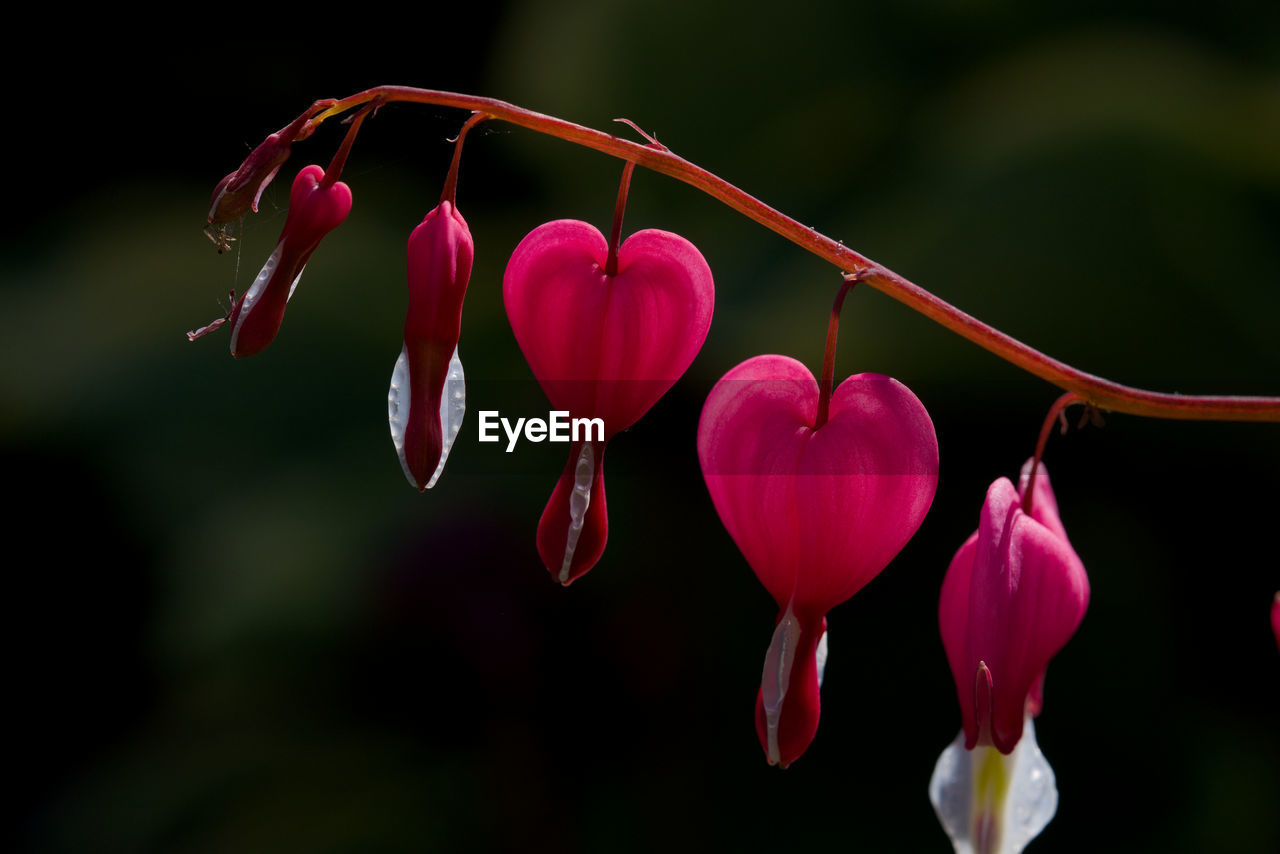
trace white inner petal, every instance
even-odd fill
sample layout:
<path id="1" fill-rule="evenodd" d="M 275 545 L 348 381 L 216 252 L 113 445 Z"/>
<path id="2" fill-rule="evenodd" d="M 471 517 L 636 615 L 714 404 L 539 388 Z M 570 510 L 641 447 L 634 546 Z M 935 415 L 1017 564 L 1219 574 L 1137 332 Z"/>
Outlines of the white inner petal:
<path id="1" fill-rule="evenodd" d="M 564 557 L 558 579 L 562 585 L 568 582 L 574 553 L 582 530 L 586 513 L 590 505 L 591 490 L 594 474 L 594 454 L 591 443 L 583 443 L 576 465 L 574 486 L 570 499 L 570 524 L 568 530 Z"/>
<path id="2" fill-rule="evenodd" d="M 819 688 L 822 686 L 828 654 L 828 632 L 824 631 L 818 643 L 815 655 L 816 662 L 817 676 Z"/>
<path id="3" fill-rule="evenodd" d="M 409 365 L 406 348 L 402 346 L 402 350 L 395 364 L 388 394 L 388 417 L 392 440 L 406 477 L 414 488 L 418 486 L 409 469 L 404 451 L 405 433 L 410 410 L 410 400 Z"/>
<path id="4" fill-rule="evenodd" d="M 249 315 L 279 263 L 282 255 L 283 243 L 277 245 L 250 287 L 243 297 L 237 318 L 232 330 L 230 345 L 231 351 L 235 352 L 237 348 L 238 334 L 244 321 Z"/>
<path id="5" fill-rule="evenodd" d="M 441 476 L 450 450 L 460 431 L 465 412 L 465 376 L 456 346 L 449 364 L 438 413 L 442 439 L 441 455 L 437 466 L 425 488 L 432 488 Z M 405 454 L 405 434 L 412 404 L 407 348 L 403 347 L 394 367 L 388 394 L 388 418 L 391 436 L 405 475 L 411 485 L 418 486 L 409 468 Z"/>
<path id="6" fill-rule="evenodd" d="M 298 275 L 296 276 L 291 284 L 289 294 L 286 302 L 290 301 L 296 289 L 302 274 L 305 269 L 305 264 L 303 269 L 299 271 Z"/>
<path id="7" fill-rule="evenodd" d="M 428 490 L 434 486 L 442 473 L 451 448 L 460 430 L 465 412 L 465 377 L 456 345 L 450 361 L 445 385 L 442 392 L 439 412 L 442 440 L 442 449 L 438 464 L 427 485 Z"/>
<path id="8" fill-rule="evenodd" d="M 993 747 L 977 747 L 972 751 L 965 750 L 963 731 L 943 752 L 939 758 L 929 785 L 930 800 L 957 854 L 1017 854 L 1044 829 L 1055 814 L 1058 798 L 1054 773 L 1038 747 L 1031 717 L 1027 715 L 1022 736 L 1011 755 L 1003 756 Z"/>
<path id="9" fill-rule="evenodd" d="M 799 622 L 789 607 L 775 628 L 766 656 L 762 677 L 762 701 L 766 719 L 767 757 L 770 764 L 778 764 L 780 760 L 780 750 L 778 740 L 778 729 L 784 701 L 789 688 L 789 683 L 801 632 Z"/>

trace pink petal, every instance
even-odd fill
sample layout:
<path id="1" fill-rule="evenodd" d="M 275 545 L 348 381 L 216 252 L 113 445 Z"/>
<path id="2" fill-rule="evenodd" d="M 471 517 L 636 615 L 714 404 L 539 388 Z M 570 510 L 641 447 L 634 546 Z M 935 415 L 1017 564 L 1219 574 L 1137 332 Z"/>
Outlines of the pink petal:
<path id="1" fill-rule="evenodd" d="M 951 562 L 944 578 L 940 597 L 939 616 L 940 631 L 955 685 L 965 733 L 976 733 L 975 702 L 973 691 L 973 676 L 977 663 L 972 664 L 968 649 L 969 597 L 977 545 L 978 532 L 974 532 L 960 547 Z"/>
<path id="2" fill-rule="evenodd" d="M 1273 633 L 1277 642 L 1277 647 L 1280 648 L 1280 591 L 1274 597 L 1271 609 L 1271 624 Z"/>
<path id="3" fill-rule="evenodd" d="M 916 397 L 897 381 L 874 373 L 849 377 L 833 394 L 828 424 L 814 431 L 819 386 L 801 363 L 784 356 L 761 356 L 746 361 L 726 374 L 709 395 L 699 426 L 699 455 L 707 485 L 722 522 L 778 605 L 821 614 L 853 595 L 897 555 L 924 518 L 936 488 L 937 447 L 931 421 Z"/>
<path id="4" fill-rule="evenodd" d="M 546 223 L 526 236 L 513 253 L 504 278 L 504 299 L 509 319 L 525 357 L 554 407 L 570 411 L 573 417 L 603 417 L 606 440 L 635 422 L 673 385 L 696 356 L 709 329 L 714 301 L 712 274 L 698 250 L 685 239 L 666 231 L 644 230 L 629 237 L 619 249 L 617 276 L 609 277 L 604 272 L 608 249 L 604 236 L 590 224 L 570 219 Z"/>

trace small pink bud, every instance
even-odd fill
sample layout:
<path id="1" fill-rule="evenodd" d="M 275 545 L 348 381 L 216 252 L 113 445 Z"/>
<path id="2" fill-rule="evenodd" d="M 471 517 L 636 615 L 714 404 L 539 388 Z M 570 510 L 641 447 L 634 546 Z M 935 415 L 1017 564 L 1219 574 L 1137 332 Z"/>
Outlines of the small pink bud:
<path id="1" fill-rule="evenodd" d="M 408 244 L 409 309 L 404 327 L 404 344 L 394 369 L 388 399 L 389 420 L 393 440 L 408 481 L 421 491 L 433 486 L 440 475 L 452 443 L 460 427 L 465 407 L 464 379 L 458 349 L 462 308 L 472 266 L 474 247 L 468 225 L 451 201 L 442 201 L 412 232 Z"/>
<path id="2" fill-rule="evenodd" d="M 1042 464 L 1035 481 L 1030 514 L 1022 510 L 1032 463 L 1028 460 L 1016 491 L 1009 480 L 1001 478 L 990 486 L 981 513 L 979 529 L 957 550 L 943 582 L 939 608 L 940 628 L 961 709 L 966 749 L 993 744 L 1001 753 L 1010 754 L 1022 736 L 1024 716 L 1040 711 L 1044 673 L 1050 659 L 1062 648 L 1077 628 L 1088 605 L 1089 585 L 1086 570 L 1067 539 L 1047 474 Z"/>
<path id="3" fill-rule="evenodd" d="M 260 352 L 274 339 L 280 327 L 287 302 L 291 298 L 307 262 L 323 237 L 343 222 L 351 210 L 352 196 L 347 184 L 340 182 L 324 184 L 325 172 L 319 165 L 310 165 L 301 170 L 293 182 L 287 218 L 277 245 L 253 283 L 234 306 L 227 320 L 232 326 L 230 349 L 234 357 L 240 358 Z"/>
<path id="4" fill-rule="evenodd" d="M 820 709 L 819 689 L 826 657 L 826 612 L 855 594 L 892 560 L 917 530 L 931 504 L 937 484 L 938 446 L 932 422 L 920 401 L 901 382 L 868 372 L 845 379 L 830 398 L 828 420 L 816 428 L 820 386 L 806 366 L 786 356 L 768 355 L 749 359 L 725 374 L 708 396 L 698 428 L 698 454 L 704 478 L 719 516 L 754 572 L 777 603 L 779 614 L 766 656 L 756 708 L 757 731 L 769 763 L 787 766 L 804 752 L 816 733 Z"/>

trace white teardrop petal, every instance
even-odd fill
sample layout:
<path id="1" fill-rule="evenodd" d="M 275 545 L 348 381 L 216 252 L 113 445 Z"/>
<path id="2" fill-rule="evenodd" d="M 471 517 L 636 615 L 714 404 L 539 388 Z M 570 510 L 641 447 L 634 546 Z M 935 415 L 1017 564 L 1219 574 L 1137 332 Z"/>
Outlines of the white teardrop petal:
<path id="1" fill-rule="evenodd" d="M 823 681 L 828 655 L 828 632 L 824 631 L 817 646 L 815 655 L 818 685 L 821 688 Z"/>
<path id="2" fill-rule="evenodd" d="M 562 585 L 568 582 L 575 549 L 583 527 L 586 513 L 590 505 L 591 491 L 594 475 L 594 452 L 590 441 L 583 444 L 575 467 L 575 477 L 574 486 L 570 499 L 570 525 L 568 530 L 564 557 L 558 579 Z"/>
<path id="3" fill-rule="evenodd" d="M 1011 843 L 1010 852 L 1018 852 L 1041 833 L 1056 813 L 1058 794 L 1054 772 L 1038 746 L 1032 721 L 1029 715 L 1025 721 L 1023 735 L 1013 753 L 1015 763 L 1006 812 L 1006 837 Z"/>
<path id="4" fill-rule="evenodd" d="M 801 632 L 800 624 L 789 608 L 776 626 L 766 655 L 762 677 L 762 703 L 766 718 L 767 758 L 770 764 L 779 764 L 781 756 L 778 740 L 778 729 L 784 701 L 789 688 L 789 683 Z"/>
<path id="5" fill-rule="evenodd" d="M 976 747 L 973 751 L 965 750 L 963 732 L 944 750 L 937 763 L 929 787 L 929 795 L 940 822 L 951 839 L 956 854 L 1017 854 L 1045 828 L 1056 812 L 1058 797 L 1054 773 L 1037 745 L 1032 719 L 1027 715 L 1022 736 L 1011 755 L 1004 756 L 993 747 Z"/>
<path id="6" fill-rule="evenodd" d="M 254 305 L 259 298 L 277 267 L 282 256 L 283 243 L 279 243 L 271 254 L 248 290 L 243 296 L 237 318 L 231 333 L 230 349 L 233 353 L 237 350 L 238 334 L 243 323 L 250 314 Z"/>
<path id="7" fill-rule="evenodd" d="M 409 377 L 409 364 L 406 348 L 402 346 L 402 350 L 395 364 L 388 394 L 388 417 L 392 440 L 406 477 L 415 490 L 418 485 L 411 474 L 405 456 L 405 433 L 410 411 L 411 397 Z"/>
<path id="8" fill-rule="evenodd" d="M 441 428 L 442 446 L 439 462 L 427 485 L 428 490 L 433 487 L 441 475 L 451 448 L 460 430 L 465 412 L 465 377 L 456 345 L 450 361 L 444 389 L 442 390 L 439 415 Z"/>

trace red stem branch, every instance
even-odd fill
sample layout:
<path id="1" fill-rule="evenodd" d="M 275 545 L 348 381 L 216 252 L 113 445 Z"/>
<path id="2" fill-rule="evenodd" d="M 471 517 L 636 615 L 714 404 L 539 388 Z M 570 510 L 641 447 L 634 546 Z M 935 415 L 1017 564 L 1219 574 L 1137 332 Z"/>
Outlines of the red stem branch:
<path id="1" fill-rule="evenodd" d="M 350 121 L 350 125 L 339 148 L 333 157 L 319 185 L 322 188 L 330 187 L 339 180 L 354 141 L 364 120 L 371 112 L 377 108 L 377 104 L 371 104 L 360 110 Z M 312 121 L 313 127 L 319 124 L 320 118 Z"/>
<path id="2" fill-rule="evenodd" d="M 442 191 L 440 203 L 447 201 L 456 209 L 456 189 L 462 149 L 467 133 L 476 125 L 487 118 L 486 114 L 477 112 L 472 115 L 464 124 L 455 140 L 455 146 L 449 170 Z"/>
<path id="3" fill-rule="evenodd" d="M 710 172 L 666 150 L 637 143 L 498 100 L 442 91 L 400 86 L 379 86 L 338 101 L 312 119 L 312 125 L 371 101 L 420 103 L 469 110 L 623 159 L 678 180 L 700 190 L 846 272 L 1003 359 L 1103 409 L 1151 417 L 1198 420 L 1280 421 L 1280 397 L 1198 396 L 1161 393 L 1122 385 L 1071 367 L 970 316 L 898 274 L 785 215 Z"/>
<path id="4" fill-rule="evenodd" d="M 617 197 L 605 269 L 605 274 L 609 276 L 617 276 L 618 250 L 621 240 L 621 231 L 629 190 L 629 186 L 635 166 L 633 162 L 628 161 L 624 166 Z"/>
<path id="5" fill-rule="evenodd" d="M 834 365 L 837 343 L 840 315 L 845 297 L 859 279 L 855 276 L 846 274 L 832 306 L 825 348 L 817 416 L 814 430 L 818 429 L 827 422 L 829 415 L 829 405 L 834 386 Z"/>
<path id="6" fill-rule="evenodd" d="M 1032 508 L 1034 489 L 1037 474 L 1053 425 L 1063 417 L 1063 413 L 1068 406 L 1085 402 L 1081 397 L 1073 392 L 1067 392 L 1058 398 L 1051 407 L 1045 418 L 1037 441 L 1031 469 L 1028 478 L 1022 503 L 1023 512 L 1029 515 Z"/>

